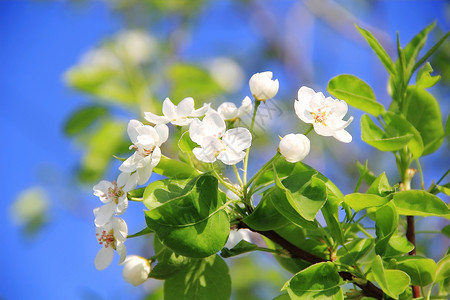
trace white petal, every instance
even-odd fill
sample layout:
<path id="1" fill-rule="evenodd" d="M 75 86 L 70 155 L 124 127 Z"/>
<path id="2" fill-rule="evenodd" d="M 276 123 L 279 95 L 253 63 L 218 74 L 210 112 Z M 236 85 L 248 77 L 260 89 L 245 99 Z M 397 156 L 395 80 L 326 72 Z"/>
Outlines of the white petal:
<path id="1" fill-rule="evenodd" d="M 230 120 L 236 118 L 238 114 L 238 110 L 235 104 L 231 102 L 224 102 L 218 107 L 217 111 L 221 117 L 225 120 Z"/>
<path id="2" fill-rule="evenodd" d="M 160 124 L 162 125 L 156 125 L 154 128 L 157 133 L 159 138 L 158 137 L 157 145 L 159 146 L 163 143 L 167 141 L 169 134 L 169 129 L 167 125 L 166 125 Z"/>
<path id="3" fill-rule="evenodd" d="M 239 128 L 234 128 L 227 131 L 224 135 L 222 140 L 225 145 L 229 148 L 236 152 L 238 152 L 246 149 L 251 146 L 252 136 L 248 129 L 241 127 L 237 127 Z"/>
<path id="4" fill-rule="evenodd" d="M 138 185 L 142 185 L 144 184 L 150 179 L 152 172 L 153 169 L 150 164 L 147 165 L 141 168 L 138 168 L 137 171 L 139 179 L 138 181 Z"/>
<path id="5" fill-rule="evenodd" d="M 170 120 L 176 119 L 177 118 L 176 107 L 169 98 L 166 98 L 163 103 L 163 112 L 164 116 L 168 118 Z"/>
<path id="6" fill-rule="evenodd" d="M 116 242 L 116 251 L 118 254 L 120 258 L 119 259 L 119 264 L 121 264 L 125 261 L 126 257 L 126 248 L 124 244 L 120 242 Z"/>
<path id="7" fill-rule="evenodd" d="M 179 102 L 178 106 L 176 108 L 176 112 L 177 118 L 190 116 L 194 110 L 194 107 L 195 103 L 193 98 L 192 97 L 188 97 Z"/>
<path id="8" fill-rule="evenodd" d="M 104 205 L 96 209 L 96 214 L 94 224 L 98 227 L 104 226 L 106 223 L 110 222 L 114 214 L 115 208 L 116 206 L 114 202 L 110 202 L 110 203 Z"/>
<path id="9" fill-rule="evenodd" d="M 128 207 L 128 199 L 126 195 L 126 194 L 124 195 L 118 199 L 118 202 L 115 208 L 115 213 L 116 215 L 120 215 L 124 213 Z"/>
<path id="10" fill-rule="evenodd" d="M 126 222 L 121 218 L 115 217 L 112 220 L 112 226 L 114 234 L 114 236 L 117 241 L 124 242 L 126 239 L 128 234 L 128 230 Z"/>
<path id="11" fill-rule="evenodd" d="M 121 184 L 119 184 L 119 182 L 120 174 L 118 180 L 118 184 L 119 188 L 121 186 L 124 193 L 126 193 L 132 190 L 136 187 L 138 178 L 138 175 L 135 173 L 132 174 L 128 173 L 123 173 L 121 174 L 126 174 L 129 176 L 124 176 L 124 178 L 122 180 L 126 179 L 126 182 Z"/>
<path id="12" fill-rule="evenodd" d="M 310 150 L 310 141 L 305 135 L 301 134 L 288 134 L 282 138 L 279 144 L 279 150 L 283 157 L 289 162 L 294 163 L 298 162 L 302 160 L 309 154 Z"/>
<path id="13" fill-rule="evenodd" d="M 159 147 L 157 146 L 156 146 L 153 151 L 153 152 L 151 156 L 151 160 L 150 164 L 151 168 L 153 168 L 160 162 L 161 158 L 161 151 Z"/>
<path id="14" fill-rule="evenodd" d="M 237 152 L 227 147 L 225 150 L 225 151 L 220 152 L 220 153 L 217 157 L 217 159 L 221 160 L 224 164 L 229 165 L 234 165 L 239 162 L 243 160 L 246 154 L 244 151 L 239 151 Z"/>
<path id="15" fill-rule="evenodd" d="M 304 86 L 303 86 L 299 89 L 298 94 L 298 100 L 300 101 L 309 103 L 312 99 L 316 93 L 314 90 L 308 87 Z"/>
<path id="16" fill-rule="evenodd" d="M 344 143 L 350 143 L 352 141 L 352 137 L 346 130 L 342 129 L 342 130 L 335 131 L 333 136 L 338 140 Z"/>
<path id="17" fill-rule="evenodd" d="M 346 102 L 341 100 L 337 100 L 337 98 L 334 102 L 332 109 L 333 115 L 338 118 L 342 119 L 346 114 L 348 110 L 348 106 Z"/>
<path id="18" fill-rule="evenodd" d="M 144 118 L 149 122 L 157 125 L 158 124 L 166 124 L 170 122 L 170 121 L 167 117 L 163 116 L 159 116 L 150 112 L 144 112 Z"/>
<path id="19" fill-rule="evenodd" d="M 183 126 L 189 125 L 192 121 L 193 120 L 187 117 L 180 117 L 170 123 L 174 124 L 173 125 L 182 127 Z"/>
<path id="20" fill-rule="evenodd" d="M 251 100 L 247 95 L 242 101 L 241 105 L 238 110 L 237 117 L 241 117 L 252 112 L 253 108 L 253 105 Z"/>
<path id="21" fill-rule="evenodd" d="M 200 108 L 196 110 L 193 111 L 190 116 L 193 117 L 200 117 L 204 115 L 211 109 L 210 105 L 212 104 L 208 103 L 206 104 L 205 104 Z"/>
<path id="22" fill-rule="evenodd" d="M 136 120 L 130 120 L 128 124 L 127 131 L 128 134 L 130 139 L 134 145 L 137 141 L 137 137 L 138 135 L 137 128 L 144 126 L 140 121 Z"/>
<path id="23" fill-rule="evenodd" d="M 120 171 L 126 173 L 130 173 L 136 170 L 136 166 L 142 157 L 136 152 L 135 153 L 123 162 L 119 168 Z"/>
<path id="24" fill-rule="evenodd" d="M 306 108 L 307 102 L 300 100 L 296 100 L 294 103 L 294 107 L 296 115 L 304 122 L 307 123 L 315 123 L 314 118 L 311 114 L 311 113 L 306 110 Z"/>
<path id="25" fill-rule="evenodd" d="M 321 123 L 315 123 L 313 124 L 315 132 L 320 135 L 325 136 L 333 136 L 335 131 L 333 128 L 328 127 Z"/>
<path id="26" fill-rule="evenodd" d="M 197 147 L 198 148 L 194 148 L 193 151 L 192 151 L 196 158 L 200 161 L 208 163 L 212 163 L 216 161 L 216 157 L 214 152 L 208 151 L 210 152 L 206 152 L 203 148 Z"/>
<path id="27" fill-rule="evenodd" d="M 106 268 L 111 264 L 114 254 L 114 250 L 110 247 L 106 248 L 102 247 L 98 252 L 96 256 L 94 261 L 96 269 L 98 270 L 102 270 Z"/>
<path id="28" fill-rule="evenodd" d="M 114 188 L 113 184 L 111 182 L 104 180 L 103 180 L 93 187 L 94 193 L 94 195 L 100 198 L 100 199 L 103 203 L 107 203 L 111 201 L 112 200 L 108 198 L 108 191 L 110 188 Z"/>
<path id="29" fill-rule="evenodd" d="M 202 121 L 200 121 L 197 119 L 193 120 L 189 129 L 189 133 L 192 140 L 198 144 L 202 144 L 202 139 L 207 136 L 219 138 L 225 133 L 226 126 L 225 122 L 222 118 L 217 112 L 209 111 L 206 115 Z"/>

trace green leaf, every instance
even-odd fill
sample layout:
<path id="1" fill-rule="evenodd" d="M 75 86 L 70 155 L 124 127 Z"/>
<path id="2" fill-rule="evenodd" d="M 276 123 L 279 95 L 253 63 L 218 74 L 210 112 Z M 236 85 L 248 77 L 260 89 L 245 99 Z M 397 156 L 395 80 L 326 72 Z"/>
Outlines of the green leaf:
<path id="1" fill-rule="evenodd" d="M 402 116 L 398 113 L 396 114 L 392 112 L 387 112 L 382 116 L 386 124 L 385 128 L 387 136 L 405 136 L 413 133 L 413 136 L 407 144 L 407 146 L 413 155 L 414 158 L 419 158 L 422 154 L 424 150 L 424 146 L 421 135 L 417 129 Z"/>
<path id="2" fill-rule="evenodd" d="M 145 187 L 143 188 L 138 188 L 128 192 L 127 194 L 127 198 L 131 200 L 140 199 L 144 198 L 143 197 L 144 191 L 145 191 Z"/>
<path id="3" fill-rule="evenodd" d="M 344 264 L 349 265 L 355 265 L 357 261 L 365 256 L 373 247 L 374 243 L 374 239 L 363 239 L 357 238 L 347 243 L 337 251 L 337 261 Z"/>
<path id="4" fill-rule="evenodd" d="M 157 254 L 157 263 L 151 270 L 149 277 L 156 279 L 164 280 L 173 276 L 180 271 L 190 263 L 193 259 L 186 257 L 182 256 L 175 253 L 163 245 L 162 245 L 157 236 L 155 236 L 154 241 L 154 249 Z"/>
<path id="5" fill-rule="evenodd" d="M 361 122 L 362 140 L 368 144 L 382 151 L 396 151 L 401 149 L 409 143 L 414 136 L 414 134 L 410 134 L 394 136 L 390 136 L 377 126 L 373 121 L 368 115 L 363 115 L 361 118 Z"/>
<path id="6" fill-rule="evenodd" d="M 412 285 L 426 286 L 434 281 L 436 270 L 436 265 L 435 261 L 431 259 L 418 256 L 406 256 L 402 257 L 397 257 L 396 268 L 405 272 L 409 275 Z"/>
<path id="7" fill-rule="evenodd" d="M 369 44 L 370 46 L 375 52 L 378 57 L 391 75 L 395 74 L 395 70 L 393 61 L 392 60 L 385 50 L 374 36 L 368 31 L 362 28 L 355 24 L 355 26 L 361 34 L 366 40 Z"/>
<path id="8" fill-rule="evenodd" d="M 448 196 L 450 196 L 450 183 L 448 183 L 444 185 L 437 185 L 436 187 L 439 191 Z"/>
<path id="9" fill-rule="evenodd" d="M 447 225 L 441 230 L 442 234 L 443 234 L 450 238 L 450 225 Z"/>
<path id="10" fill-rule="evenodd" d="M 100 180 L 104 172 L 112 159 L 112 155 L 118 152 L 118 150 L 122 144 L 126 130 L 126 125 L 120 122 L 115 122 L 111 120 L 104 121 L 96 133 L 91 136 L 86 145 L 87 151 L 82 159 L 82 167 L 79 175 L 81 180 L 85 182 L 92 182 Z"/>
<path id="11" fill-rule="evenodd" d="M 251 252 L 259 249 L 257 248 L 260 248 L 256 245 L 248 242 L 244 240 L 241 240 L 240 242 L 231 249 L 225 248 L 222 249 L 220 254 L 223 258 L 227 258 L 245 253 Z"/>
<path id="12" fill-rule="evenodd" d="M 101 117 L 109 114 L 108 108 L 101 106 L 89 106 L 80 109 L 73 113 L 66 122 L 64 126 L 64 131 L 66 135 L 72 136 L 78 134 L 86 129 L 98 119 Z"/>
<path id="13" fill-rule="evenodd" d="M 409 69 L 412 74 L 412 69 L 414 65 L 417 58 L 418 54 L 425 44 L 427 39 L 428 33 L 435 27 L 436 23 L 436 21 L 429 25 L 424 28 L 420 33 L 413 37 L 413 39 L 408 43 L 403 52 L 404 52 L 406 63 L 407 68 Z"/>
<path id="14" fill-rule="evenodd" d="M 384 106 L 377 102 L 373 91 L 369 85 L 357 77 L 352 75 L 345 75 L 339 75 L 331 79 L 328 84 L 327 88 L 328 92 L 337 98 L 344 100 L 350 105 L 354 107 L 362 110 L 376 117 L 384 112 Z"/>
<path id="15" fill-rule="evenodd" d="M 375 214 L 376 218 L 375 224 L 376 232 L 376 241 L 375 252 L 380 255 L 384 255 L 390 239 L 397 231 L 398 223 L 398 214 L 395 206 L 392 202 L 388 202 L 388 203 L 380 207 L 378 207 Z"/>
<path id="16" fill-rule="evenodd" d="M 385 257 L 389 257 L 398 256 L 403 254 L 408 253 L 414 249 L 414 245 L 411 243 L 404 237 L 397 234 L 393 234 L 389 240 L 386 250 L 384 254 Z"/>
<path id="17" fill-rule="evenodd" d="M 368 194 L 372 194 L 381 196 L 385 196 L 391 192 L 393 191 L 393 189 L 390 185 L 386 176 L 385 172 L 384 172 L 378 176 L 372 183 L 369 187 L 366 193 Z"/>
<path id="18" fill-rule="evenodd" d="M 293 299 L 343 299 L 343 294 L 340 285 L 341 280 L 335 266 L 330 262 L 324 262 L 315 264 L 299 272 L 285 284 L 282 290 L 287 290 L 289 295 Z"/>
<path id="19" fill-rule="evenodd" d="M 393 200 L 397 209 L 398 213 L 402 215 L 425 216 L 437 216 L 444 217 L 448 219 L 450 218 L 450 211 L 448 205 L 444 202 L 438 197 L 432 194 L 425 191 L 419 190 L 409 190 L 395 193 Z"/>
<path id="20" fill-rule="evenodd" d="M 184 184 L 184 182 L 168 180 L 149 185 L 144 195 L 144 203 L 150 210 L 145 212 L 148 227 L 155 231 L 158 237 L 164 245 L 176 253 L 184 256 L 198 258 L 210 256 L 223 248 L 228 237 L 230 225 L 228 215 L 224 209 L 226 197 L 224 193 L 218 191 L 218 183 L 215 177 L 208 175 L 202 175 Z"/>
<path id="21" fill-rule="evenodd" d="M 168 68 L 167 73 L 168 78 L 172 85 L 170 99 L 179 99 L 180 102 L 187 95 L 193 96 L 196 100 L 200 100 L 201 102 L 206 101 L 223 92 L 223 90 L 217 82 L 213 78 L 208 71 L 196 65 L 190 64 L 175 63 Z"/>
<path id="22" fill-rule="evenodd" d="M 172 277 L 166 280 L 164 284 L 164 300 L 200 300 L 207 299 L 228 300 L 231 296 L 231 281 L 227 264 L 217 254 L 203 259 L 194 259 L 189 265 Z"/>
<path id="23" fill-rule="evenodd" d="M 429 51 L 420 59 L 416 63 L 413 67 L 411 73 L 412 73 L 426 61 L 440 46 L 450 35 L 450 32 L 447 32 Z"/>
<path id="24" fill-rule="evenodd" d="M 416 83 L 417 87 L 425 89 L 425 88 L 429 88 L 433 86 L 438 83 L 441 78 L 440 74 L 436 76 L 430 76 L 433 71 L 433 70 L 429 62 L 428 62 L 417 72 L 416 79 Z"/>
<path id="25" fill-rule="evenodd" d="M 290 221 L 284 217 L 277 209 L 274 204 L 274 202 L 280 205 L 278 199 L 285 196 L 281 192 L 277 193 L 282 197 L 277 197 L 274 193 L 274 188 L 263 195 L 262 199 L 251 214 L 243 219 L 243 222 L 255 230 L 262 231 L 274 230 L 287 224 Z M 272 197 L 275 197 L 273 202 Z"/>
<path id="26" fill-rule="evenodd" d="M 159 164 L 152 170 L 156 173 L 165 176 L 169 178 L 178 179 L 185 179 L 194 177 L 200 175 L 200 171 L 185 163 L 180 161 L 171 159 L 163 155 L 162 155 Z"/>
<path id="27" fill-rule="evenodd" d="M 275 171 L 275 178 L 277 186 L 284 191 L 286 197 L 290 204 L 295 210 L 298 213 L 307 220 L 312 221 L 314 220 L 316 215 L 327 200 L 327 196 L 325 184 L 319 179 L 315 178 L 314 173 L 310 172 L 296 173 L 289 176 L 281 182 L 278 177 L 277 173 Z"/>
<path id="28" fill-rule="evenodd" d="M 178 142 L 178 146 L 180 150 L 184 153 L 188 154 L 192 154 L 192 150 L 197 147 L 198 147 L 198 145 L 192 141 L 189 135 L 189 131 L 187 131 L 183 133 Z"/>
<path id="29" fill-rule="evenodd" d="M 381 257 L 378 254 L 372 262 L 372 274 L 374 278 L 384 293 L 393 298 L 397 299 L 400 294 L 404 292 L 410 283 L 410 279 L 408 275 L 404 272 L 399 270 L 386 270 L 384 269 Z"/>
<path id="30" fill-rule="evenodd" d="M 445 257 L 440 260 L 437 264 L 435 274 L 435 282 L 439 282 L 444 280 L 450 277 L 450 255 L 446 255 Z"/>
<path id="31" fill-rule="evenodd" d="M 132 238 L 141 236 L 146 235 L 154 232 L 149 228 L 147 227 L 143 229 L 136 233 L 127 235 L 127 238 Z"/>
<path id="32" fill-rule="evenodd" d="M 344 202 L 357 212 L 370 207 L 377 207 L 381 206 L 385 204 L 390 201 L 385 197 L 382 197 L 377 195 L 371 194 L 355 193 L 351 193 L 353 194 L 349 194 L 344 197 Z"/>
<path id="33" fill-rule="evenodd" d="M 368 185 L 371 185 L 376 178 L 375 174 L 368 168 L 368 163 L 367 159 L 364 165 L 363 165 L 358 161 L 356 162 L 356 166 L 360 175 L 363 179 Z"/>
<path id="34" fill-rule="evenodd" d="M 405 100 L 403 106 L 403 113 L 405 117 L 418 131 L 421 135 L 424 147 L 425 147 L 422 156 L 427 155 L 432 153 L 438 149 L 442 143 L 444 135 L 444 130 L 442 122 L 441 112 L 437 100 L 429 93 L 423 89 L 411 85 L 407 90 Z"/>

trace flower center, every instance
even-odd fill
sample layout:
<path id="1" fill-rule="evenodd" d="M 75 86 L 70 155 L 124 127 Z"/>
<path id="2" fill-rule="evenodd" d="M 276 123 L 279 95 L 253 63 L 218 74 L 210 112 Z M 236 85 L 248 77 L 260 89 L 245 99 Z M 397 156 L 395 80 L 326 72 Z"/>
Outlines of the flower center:
<path id="1" fill-rule="evenodd" d="M 327 110 L 327 106 L 324 106 L 311 113 L 313 116 L 316 124 L 317 123 L 324 123 L 327 119 L 328 115 L 332 113 L 331 112 Z"/>
<path id="2" fill-rule="evenodd" d="M 105 230 L 102 231 L 101 235 L 98 233 L 96 234 L 99 244 L 105 246 L 103 247 L 107 248 L 110 246 L 114 248 L 115 248 L 115 239 L 113 234 L 113 230 L 112 229 L 108 232 Z"/>
<path id="3" fill-rule="evenodd" d="M 108 198 L 112 198 L 117 205 L 119 201 L 118 201 L 124 194 L 124 193 L 121 187 L 119 188 L 116 181 L 113 181 L 112 183 L 114 187 L 115 188 L 110 187 L 108 190 Z"/>

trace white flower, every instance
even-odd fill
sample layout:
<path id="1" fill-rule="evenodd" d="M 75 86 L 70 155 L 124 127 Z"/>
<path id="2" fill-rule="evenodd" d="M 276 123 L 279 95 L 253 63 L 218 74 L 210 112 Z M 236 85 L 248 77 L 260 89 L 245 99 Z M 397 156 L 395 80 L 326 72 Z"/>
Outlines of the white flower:
<path id="1" fill-rule="evenodd" d="M 121 173 L 116 181 L 111 182 L 103 180 L 93 187 L 94 195 L 99 197 L 104 204 L 103 206 L 99 207 L 96 215 L 95 222 L 95 226 L 102 226 L 109 222 L 114 214 L 120 215 L 127 209 L 128 205 L 127 193 L 136 187 L 138 178 L 138 173 L 129 174 L 131 173 Z"/>
<path id="2" fill-rule="evenodd" d="M 82 56 L 81 61 L 81 65 L 87 68 L 96 69 L 117 70 L 121 67 L 121 63 L 115 54 L 108 49 L 103 48 L 94 49 L 90 50 Z"/>
<path id="3" fill-rule="evenodd" d="M 149 60 L 153 56 L 156 51 L 157 42 L 154 38 L 143 31 L 139 30 L 127 30 L 129 31 L 124 31 L 118 34 L 115 41 L 115 49 L 119 55 L 123 56 L 127 59 L 134 63 L 143 63 Z"/>
<path id="4" fill-rule="evenodd" d="M 151 175 L 153 169 L 159 162 L 161 158 L 161 151 L 159 147 L 167 140 L 169 131 L 167 126 L 164 124 L 157 125 L 154 127 L 142 124 L 140 121 L 135 120 L 131 120 L 128 125 L 128 129 L 127 129 L 130 140 L 134 143 L 130 147 L 130 149 L 136 149 L 135 153 L 122 163 L 119 169 L 121 172 L 128 173 L 136 172 L 138 175 L 138 180 L 137 184 L 141 185 L 148 181 Z"/>
<path id="5" fill-rule="evenodd" d="M 249 113 L 253 110 L 253 106 L 250 98 L 249 97 L 245 97 L 242 101 L 241 105 L 238 109 L 235 104 L 231 102 L 225 102 L 223 103 L 219 106 L 217 111 L 222 118 L 227 121 L 228 120 L 235 120 Z"/>
<path id="6" fill-rule="evenodd" d="M 320 92 L 317 93 L 313 90 L 304 86 L 298 90 L 298 100 L 295 101 L 294 106 L 296 114 L 303 122 L 313 124 L 316 133 L 323 136 L 332 136 L 338 140 L 345 143 L 351 142 L 352 137 L 348 132 L 344 130 L 352 121 L 354 117 L 350 117 L 348 121 L 342 120 L 346 113 L 347 113 L 348 107 L 345 101 L 334 99 L 330 97 L 325 98 L 325 96 Z"/>
<path id="7" fill-rule="evenodd" d="M 122 274 L 126 282 L 130 283 L 134 286 L 138 286 L 147 280 L 151 269 L 151 267 L 148 259 L 135 255 L 131 255 L 126 257 L 125 261 L 123 262 L 124 268 Z"/>
<path id="8" fill-rule="evenodd" d="M 166 124 L 170 122 L 174 125 L 179 126 L 184 126 L 190 124 L 193 118 L 203 116 L 207 112 L 209 108 L 209 104 L 205 104 L 202 108 L 195 110 L 194 107 L 195 103 L 193 98 L 189 97 L 182 100 L 178 105 L 174 105 L 170 99 L 166 98 L 163 103 L 163 116 L 159 116 L 154 114 L 150 112 L 145 112 L 145 119 L 151 123 L 156 124 Z"/>
<path id="9" fill-rule="evenodd" d="M 193 149 L 193 152 L 197 159 L 204 162 L 211 163 L 218 159 L 228 165 L 233 165 L 243 160 L 245 156 L 244 150 L 250 147 L 252 138 L 251 134 L 248 129 L 240 127 L 231 129 L 226 132 L 226 127 L 225 122 L 219 114 L 214 111 L 209 111 L 202 121 L 196 119 L 190 124 L 189 133 L 192 140 L 193 141 L 201 146 Z"/>
<path id="10" fill-rule="evenodd" d="M 109 266 L 113 258 L 114 254 L 114 250 L 116 250 L 120 257 L 119 263 L 121 263 L 125 260 L 126 254 L 126 249 L 124 244 L 123 244 L 126 239 L 128 232 L 127 225 L 123 219 L 119 218 L 113 218 L 110 222 L 100 227 L 96 227 L 96 237 L 99 243 L 102 247 L 98 252 L 95 258 L 95 266 L 98 270 L 102 270 Z M 94 214 L 96 213 L 94 210 Z"/>
<path id="11" fill-rule="evenodd" d="M 273 73 L 269 71 L 265 72 L 257 73 L 253 75 L 250 79 L 249 84 L 251 92 L 255 99 L 263 101 L 273 98 L 277 93 L 279 88 L 279 84 L 278 79 L 272 80 Z"/>
<path id="12" fill-rule="evenodd" d="M 207 67 L 210 73 L 214 79 L 222 88 L 228 92 L 234 92 L 238 91 L 241 87 L 244 80 L 244 73 L 240 65 L 233 60 L 229 58 L 223 57 L 213 59 L 207 63 Z"/>
<path id="13" fill-rule="evenodd" d="M 287 135 L 282 138 L 279 144 L 279 150 L 282 156 L 289 162 L 294 163 L 298 162 L 302 160 L 309 154 L 310 148 L 310 141 L 305 135 L 301 134 L 291 134 L 293 133 Z"/>
<path id="14" fill-rule="evenodd" d="M 247 229 L 238 229 L 240 230 L 233 229 L 235 230 L 231 230 L 227 241 L 224 247 L 230 249 L 237 245 L 241 240 L 244 240 L 248 242 L 251 242 L 251 231 Z"/>

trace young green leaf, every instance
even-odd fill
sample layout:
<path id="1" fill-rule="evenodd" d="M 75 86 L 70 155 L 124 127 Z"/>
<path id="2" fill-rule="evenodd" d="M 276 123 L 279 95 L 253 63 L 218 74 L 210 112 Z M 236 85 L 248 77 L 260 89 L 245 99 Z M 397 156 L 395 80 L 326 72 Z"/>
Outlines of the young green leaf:
<path id="1" fill-rule="evenodd" d="M 86 129 L 97 120 L 101 117 L 105 116 L 109 114 L 108 108 L 101 106 L 89 106 L 80 109 L 70 116 L 70 117 L 66 122 L 64 127 L 64 131 L 66 135 L 72 136 L 78 134 Z"/>
<path id="2" fill-rule="evenodd" d="M 364 165 L 363 165 L 358 161 L 356 162 L 356 166 L 360 175 L 363 179 L 368 185 L 371 185 L 376 178 L 375 174 L 368 168 L 368 163 L 367 159 Z"/>
<path id="3" fill-rule="evenodd" d="M 441 78 L 440 74 L 436 76 L 430 76 L 433 71 L 433 70 L 429 62 L 428 62 L 417 72 L 416 79 L 416 83 L 417 87 L 424 89 L 429 88 L 433 86 L 438 83 Z"/>
<path id="4" fill-rule="evenodd" d="M 357 238 L 347 243 L 337 251 L 337 261 L 344 264 L 349 265 L 355 265 L 357 261 L 365 256 L 373 247 L 374 243 L 374 239 L 363 239 Z"/>
<path id="5" fill-rule="evenodd" d="M 366 193 L 368 194 L 372 194 L 381 196 L 385 196 L 391 192 L 393 191 L 393 189 L 390 185 L 386 176 L 385 172 L 384 172 L 378 176 L 372 183 L 369 187 Z"/>
<path id="6" fill-rule="evenodd" d="M 423 156 L 430 154 L 437 150 L 442 143 L 444 135 L 444 130 L 442 122 L 441 112 L 437 100 L 429 93 L 423 89 L 415 86 L 410 86 L 407 90 L 406 97 L 403 106 L 403 113 L 405 117 L 418 131 L 421 135 L 424 147 Z"/>
<path id="7" fill-rule="evenodd" d="M 218 183 L 215 177 L 208 175 L 203 175 L 186 183 L 184 187 L 178 183 L 172 185 L 168 184 L 166 191 L 163 187 L 155 188 L 152 184 L 147 187 L 150 191 L 144 193 L 144 203 L 150 210 L 145 212 L 148 227 L 155 231 L 162 243 L 176 253 L 184 256 L 198 258 L 210 256 L 222 249 L 228 238 L 230 225 L 228 216 L 223 207 L 227 196 L 218 190 Z"/>
<path id="8" fill-rule="evenodd" d="M 335 77 L 330 80 L 327 87 L 328 92 L 337 98 L 344 100 L 350 105 L 357 108 L 362 110 L 376 117 L 384 112 L 384 108 L 383 105 L 377 102 L 373 91 L 369 85 L 357 77 L 356 76 L 343 74 Z"/>
<path id="9" fill-rule="evenodd" d="M 408 275 L 404 272 L 399 270 L 385 270 L 383 264 L 381 257 L 378 254 L 372 262 L 372 274 L 374 278 L 381 288 L 385 294 L 395 299 L 397 299 L 400 294 L 403 293 L 410 283 L 410 279 Z"/>
<path id="10" fill-rule="evenodd" d="M 393 234 L 389 240 L 386 250 L 384 254 L 384 257 L 391 257 L 398 256 L 403 254 L 408 253 L 414 249 L 414 245 L 411 243 L 404 237 L 400 235 L 396 234 Z"/>
<path id="11" fill-rule="evenodd" d="M 324 262 L 315 264 L 299 272 L 285 284 L 282 290 L 287 290 L 291 299 L 343 299 L 343 293 L 340 287 L 341 280 L 335 266 L 330 262 Z"/>
<path id="12" fill-rule="evenodd" d="M 344 197 L 344 202 L 357 212 L 370 207 L 377 207 L 381 206 L 385 204 L 390 201 L 385 197 L 382 197 L 374 194 L 354 193 L 350 194 L 349 194 Z"/>
<path id="13" fill-rule="evenodd" d="M 164 280 L 173 276 L 180 271 L 190 263 L 193 259 L 186 257 L 182 256 L 175 253 L 163 245 L 161 243 L 155 234 L 154 241 L 154 249 L 157 254 L 157 263 L 151 270 L 149 277 L 157 279 Z"/>
<path id="14" fill-rule="evenodd" d="M 384 255 L 390 239 L 397 231 L 398 223 L 398 214 L 395 206 L 392 202 L 388 202 L 388 203 L 380 207 L 378 207 L 375 214 L 376 218 L 375 222 L 376 234 L 377 237 L 376 240 L 375 252 L 380 255 Z"/>
<path id="15" fill-rule="evenodd" d="M 223 258 L 227 258 L 249 252 L 253 251 L 258 250 L 259 247 L 256 245 L 248 242 L 244 240 L 241 240 L 240 242 L 231 249 L 225 248 L 222 249 L 220 254 Z"/>
<path id="16" fill-rule="evenodd" d="M 448 254 L 437 263 L 435 275 L 435 282 L 440 282 L 446 279 L 450 278 L 450 254 Z"/>
<path id="17" fill-rule="evenodd" d="M 419 67 L 431 56 L 450 35 L 450 32 L 447 32 L 429 51 L 421 58 L 415 63 L 412 69 L 411 74 L 415 72 L 415 70 Z"/>
<path id="18" fill-rule="evenodd" d="M 173 276 L 167 279 L 164 284 L 164 300 L 198 300 L 207 299 L 228 300 L 231 296 L 231 280 L 229 273 L 228 266 L 221 257 L 216 255 L 200 259 L 195 259 L 191 261 L 191 263 L 182 270 Z"/>
<path id="19" fill-rule="evenodd" d="M 409 190 L 407 191 L 402 191 L 394 194 L 393 201 L 396 207 L 399 214 L 403 215 L 426 216 L 437 216 L 444 217 L 450 220 L 450 210 L 447 204 L 438 197 L 432 194 L 425 191 L 419 190 Z"/>
<path id="20" fill-rule="evenodd" d="M 201 172 L 189 165 L 185 163 L 178 160 L 174 160 L 162 155 L 159 164 L 152 170 L 156 173 L 173 179 L 183 179 L 192 178 L 201 174 Z"/>
<path id="21" fill-rule="evenodd" d="M 396 268 L 403 271 L 407 273 L 411 279 L 411 284 L 414 285 L 425 286 L 433 282 L 435 278 L 436 269 L 436 265 L 435 261 L 431 259 L 418 256 L 406 256 L 402 257 L 397 257 Z"/>
<path id="22" fill-rule="evenodd" d="M 366 40 L 369 44 L 390 74 L 393 75 L 395 74 L 395 70 L 393 61 L 392 60 L 385 50 L 374 36 L 367 30 L 362 28 L 355 24 L 355 26 L 361 34 Z"/>
<path id="23" fill-rule="evenodd" d="M 413 38 L 407 45 L 403 51 L 405 56 L 406 61 L 406 65 L 409 70 L 411 70 L 410 72 L 412 73 L 412 69 L 414 65 L 417 58 L 418 54 L 425 44 L 427 39 L 428 33 L 435 27 L 436 23 L 436 21 L 434 21 L 434 22 L 427 26 L 419 33 L 415 36 Z"/>
<path id="24" fill-rule="evenodd" d="M 363 115 L 361 118 L 361 122 L 362 140 L 381 151 L 394 151 L 399 150 L 406 146 L 414 136 L 412 133 L 403 135 L 390 136 L 386 133 L 374 123 L 372 119 L 367 115 Z"/>

